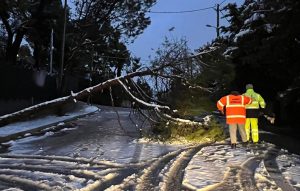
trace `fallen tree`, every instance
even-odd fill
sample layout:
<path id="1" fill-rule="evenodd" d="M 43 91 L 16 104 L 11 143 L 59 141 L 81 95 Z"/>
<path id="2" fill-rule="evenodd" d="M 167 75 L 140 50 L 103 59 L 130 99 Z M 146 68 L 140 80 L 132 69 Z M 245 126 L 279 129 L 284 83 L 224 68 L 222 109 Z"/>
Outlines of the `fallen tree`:
<path id="1" fill-rule="evenodd" d="M 108 80 L 104 82 L 88 88 L 76 93 L 71 92 L 69 96 L 59 98 L 29 107 L 14 113 L 8 114 L 0 117 L 0 126 L 3 126 L 14 121 L 29 118 L 33 115 L 46 109 L 51 110 L 58 110 L 63 107 L 63 105 L 79 100 L 83 100 L 87 97 L 92 93 L 102 92 L 103 90 L 117 85 L 122 85 L 122 80 L 126 80 L 131 79 L 135 77 L 147 76 L 149 75 L 156 76 L 160 75 L 156 72 L 159 71 L 163 68 L 169 66 L 165 65 L 160 67 L 152 69 L 148 68 L 144 70 L 131 73 L 124 76 L 117 77 L 113 79 Z M 171 109 L 167 106 L 153 105 L 144 102 L 138 102 L 146 107 L 156 107 L 160 109 Z M 202 87 L 201 87 L 205 92 L 210 90 Z"/>
<path id="2" fill-rule="evenodd" d="M 164 82 L 164 79 L 179 79 L 182 83 L 186 85 L 190 88 L 194 88 L 199 89 L 202 91 L 210 93 L 211 91 L 210 89 L 197 85 L 193 86 L 189 81 L 186 75 L 186 68 L 181 66 L 189 59 L 195 59 L 195 56 L 189 56 L 185 53 L 182 57 L 182 50 L 175 51 L 178 47 L 176 43 L 173 48 L 172 46 L 165 54 L 164 59 L 157 60 L 151 67 L 145 67 L 127 74 L 123 76 L 113 78 L 103 82 L 91 87 L 89 87 L 77 93 L 71 92 L 69 96 L 62 97 L 26 108 L 17 112 L 5 115 L 0 117 L 0 127 L 13 122 L 16 121 L 29 119 L 45 111 L 51 111 L 54 113 L 59 114 L 61 109 L 67 104 L 77 102 L 77 100 L 84 100 L 90 95 L 96 93 L 103 92 L 104 89 L 107 89 L 117 85 L 121 85 L 125 91 L 133 101 L 145 108 L 151 109 L 157 113 L 161 116 L 166 120 L 170 120 L 185 123 L 203 125 L 197 122 L 193 122 L 189 120 L 182 120 L 178 118 L 173 118 L 172 115 L 174 114 L 173 109 L 166 105 L 162 105 L 160 101 L 156 99 L 151 98 L 152 103 L 148 103 L 148 102 L 133 95 L 127 86 L 123 82 L 133 81 L 132 79 L 136 77 L 143 77 L 148 76 L 156 78 L 156 83 L 160 78 L 162 83 Z M 176 71 L 176 75 L 175 75 L 173 71 Z M 210 53 L 206 51 L 205 54 Z M 139 97 L 145 96 L 144 94 Z M 214 49 L 210 51 L 216 51 Z"/>

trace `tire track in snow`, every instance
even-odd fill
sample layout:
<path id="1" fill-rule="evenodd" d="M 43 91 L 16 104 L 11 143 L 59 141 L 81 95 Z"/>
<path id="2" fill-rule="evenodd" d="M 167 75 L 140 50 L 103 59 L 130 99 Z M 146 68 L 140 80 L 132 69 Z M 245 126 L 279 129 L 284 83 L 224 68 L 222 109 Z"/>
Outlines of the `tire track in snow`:
<path id="1" fill-rule="evenodd" d="M 244 191 L 259 191 L 259 190 L 256 185 L 256 182 L 254 177 L 255 173 L 255 170 L 259 167 L 260 161 L 261 163 L 262 158 L 256 158 L 253 157 L 246 161 L 242 166 L 242 168 L 238 175 L 241 186 Z"/>
<path id="2" fill-rule="evenodd" d="M 0 180 L 0 190 L 6 190 L 10 189 L 16 191 L 24 191 L 20 189 L 13 185 L 8 183 L 9 182 L 3 181 Z"/>
<path id="3" fill-rule="evenodd" d="M 139 191 L 150 191 L 158 189 L 156 188 L 159 184 L 159 174 L 162 170 L 168 163 L 170 161 L 176 157 L 182 152 L 187 149 L 179 149 L 181 150 L 174 151 L 164 155 L 150 165 L 148 168 L 144 169 L 142 174 L 138 180 L 137 183 L 136 190 Z"/>
<path id="4" fill-rule="evenodd" d="M 254 178 L 254 173 L 243 167 L 239 166 L 231 166 L 227 172 L 226 173 L 223 181 L 218 184 L 212 186 L 208 189 L 206 190 L 223 191 L 233 191 L 237 190 L 250 191 L 258 191 Z"/>
<path id="5" fill-rule="evenodd" d="M 68 175 L 72 175 L 76 177 L 88 179 L 98 179 L 102 177 L 98 175 L 97 174 L 87 170 L 72 170 L 64 168 L 61 168 L 59 169 L 55 167 L 48 166 L 44 166 L 26 165 L 21 164 L 13 165 L 4 165 L 0 164 L 0 169 L 22 170 L 27 171 L 35 171 L 47 173 L 59 174 Z"/>
<path id="6" fill-rule="evenodd" d="M 206 187 L 207 190 L 222 191 L 226 190 L 227 191 L 239 190 L 248 191 L 257 191 L 259 190 L 257 186 L 256 187 L 256 182 L 254 177 L 255 173 L 255 171 L 258 167 L 261 161 L 265 156 L 262 146 L 261 150 L 256 151 L 257 155 L 249 158 L 241 164 L 239 165 L 232 165 L 227 167 L 228 169 L 225 174 L 223 179 L 224 180 L 219 183 Z M 253 149 L 251 145 L 250 148 L 246 148 L 246 152 L 248 149 Z M 257 146 L 253 148 L 257 149 Z"/>
<path id="7" fill-rule="evenodd" d="M 67 157 L 53 156 L 27 155 L 0 155 L 0 177 L 0 181 L 7 182 L 7 187 L 13 188 L 13 186 L 17 186 L 26 190 L 83 190 L 104 190 L 114 185 L 122 184 L 127 178 L 142 171 L 147 166 L 153 163 L 153 160 L 145 161 L 138 163 L 132 163 L 123 165 L 106 161 L 96 161 L 83 158 L 77 159 Z M 124 187 L 132 186 L 128 184 Z M 70 185 L 69 187 L 65 185 Z"/>
<path id="8" fill-rule="evenodd" d="M 190 161 L 198 151 L 199 151 L 204 147 L 213 145 L 211 144 L 203 144 L 187 150 L 182 152 L 175 160 L 171 165 L 171 166 L 166 173 L 166 179 L 163 183 L 162 181 L 162 186 L 161 190 L 166 191 L 178 191 L 182 190 L 182 183 L 184 175 L 184 171 Z"/>
<path id="9" fill-rule="evenodd" d="M 122 184 L 125 180 L 127 178 L 133 175 L 138 172 L 138 169 L 127 168 L 129 169 L 124 169 L 120 171 L 118 176 L 112 177 L 111 179 L 107 180 L 100 185 L 97 189 L 98 190 L 104 190 L 108 189 L 112 185 L 118 185 Z"/>
<path id="10" fill-rule="evenodd" d="M 54 188 L 46 184 L 41 182 L 37 184 L 36 182 L 31 180 L 25 179 L 21 177 L 17 177 L 12 175 L 6 175 L 0 174 L 0 180 L 6 182 L 7 182 L 14 185 L 16 184 L 23 189 L 28 190 L 43 190 L 48 191 L 57 190 L 61 190 L 63 189 L 55 188 Z"/>
<path id="11" fill-rule="evenodd" d="M 123 179 L 122 183 L 116 185 L 112 185 L 108 188 L 104 190 L 106 191 L 122 191 L 127 190 L 125 191 L 134 190 L 134 188 L 133 188 L 135 183 L 137 179 L 137 173 L 136 175 L 135 173 Z"/>
<path id="12" fill-rule="evenodd" d="M 168 191 L 190 190 L 182 187 L 182 182 L 185 170 L 189 163 L 201 149 L 209 146 L 216 148 L 208 150 L 212 154 L 226 148 L 222 147 L 219 148 L 214 146 L 227 144 L 205 144 L 197 146 L 188 147 L 168 153 L 156 158 L 138 163 L 120 164 L 107 161 L 98 161 L 94 159 L 78 158 L 74 158 L 59 156 L 21 155 L 0 155 L 0 183 L 5 182 L 7 188 L 20 188 L 26 190 L 92 190 L 106 190 L 110 191 L 125 190 L 159 190 Z M 207 190 L 233 191 L 236 190 L 255 191 L 259 190 L 254 177 L 257 168 L 262 160 L 264 160 L 266 168 L 270 176 L 281 189 L 289 191 L 295 190 L 282 175 L 276 162 L 276 158 L 281 151 L 260 145 L 250 149 L 253 154 L 241 163 L 228 165 L 223 181 L 211 186 L 208 185 Z M 247 153 L 247 149 L 240 147 L 237 157 Z M 35 176 L 31 177 L 29 173 L 42 175 L 40 176 Z M 164 174 L 163 179 L 159 174 Z M 217 157 L 217 153 L 212 159 Z M 54 181 L 51 179 L 55 176 Z M 64 184 L 69 186 L 63 186 Z"/>
<path id="13" fill-rule="evenodd" d="M 7 184 L 12 187 L 16 186 L 26 190 L 74 190 L 78 189 L 83 190 L 103 190 L 112 184 L 121 182 L 126 177 L 137 171 L 127 170 L 138 168 L 140 164 L 129 164 L 127 168 L 120 168 L 124 165 L 114 164 L 108 161 L 100 161 L 100 162 L 82 158 L 78 159 L 74 159 L 66 157 L 26 155 L 0 155 L 0 181 L 9 183 Z"/>
<path id="14" fill-rule="evenodd" d="M 33 155 L 14 155 L 6 154 L 2 154 L 1 153 L 0 158 L 4 158 L 21 159 L 31 159 L 35 160 L 40 159 L 46 160 L 47 159 L 51 161 L 55 160 L 59 161 L 68 162 L 73 162 L 82 164 L 99 165 L 104 165 L 111 168 L 118 167 L 122 167 L 127 166 L 129 165 L 125 165 L 114 163 L 109 161 L 105 161 L 95 160 L 94 158 L 90 159 L 82 158 L 73 158 L 65 156 L 51 156 Z"/>
<path id="15" fill-rule="evenodd" d="M 255 173 L 257 168 L 258 168 L 261 161 L 264 160 L 265 166 L 271 178 L 281 190 L 288 191 L 296 191 L 283 176 L 276 162 L 276 158 L 279 154 L 280 150 L 274 148 L 268 149 L 264 146 L 258 145 L 254 146 L 250 146 L 250 149 L 254 149 L 257 153 L 252 157 L 245 161 L 242 165 L 238 166 L 230 166 L 228 171 L 225 174 L 223 181 L 217 184 L 207 187 L 207 190 L 222 191 L 226 190 L 230 191 L 234 190 L 257 191 L 259 190 L 257 183 L 255 179 Z"/>
<path id="16" fill-rule="evenodd" d="M 210 189 L 208 190 L 221 191 L 228 191 L 243 190 L 241 185 L 239 181 L 238 174 L 240 173 L 241 169 L 241 167 L 239 166 L 231 166 L 227 172 L 226 172 L 224 180 L 220 183 L 212 187 L 214 189 Z"/>
<path id="17" fill-rule="evenodd" d="M 277 185 L 279 187 L 283 190 L 286 191 L 295 191 L 295 189 L 290 184 L 283 176 L 280 170 L 276 161 L 276 158 L 279 154 L 280 150 L 276 149 L 272 148 L 274 149 L 270 149 L 264 161 L 265 166 L 270 176 L 274 181 Z"/>

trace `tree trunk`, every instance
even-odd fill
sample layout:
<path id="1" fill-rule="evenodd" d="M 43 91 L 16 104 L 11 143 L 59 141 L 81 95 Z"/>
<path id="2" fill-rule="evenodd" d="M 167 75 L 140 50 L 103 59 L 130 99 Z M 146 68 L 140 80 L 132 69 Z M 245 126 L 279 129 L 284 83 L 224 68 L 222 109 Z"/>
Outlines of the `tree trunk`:
<path id="1" fill-rule="evenodd" d="M 35 61 L 35 66 L 39 71 L 40 63 L 40 52 L 41 46 L 40 48 L 39 42 L 35 42 L 34 45 L 34 50 L 33 54 Z"/>
<path id="2" fill-rule="evenodd" d="M 17 59 L 17 55 L 19 51 L 21 43 L 23 39 L 25 33 L 25 29 L 20 28 L 20 29 L 17 30 L 17 33 L 14 41 L 12 45 L 7 47 L 6 50 L 6 58 L 5 58 L 8 63 L 11 64 L 16 64 Z"/>

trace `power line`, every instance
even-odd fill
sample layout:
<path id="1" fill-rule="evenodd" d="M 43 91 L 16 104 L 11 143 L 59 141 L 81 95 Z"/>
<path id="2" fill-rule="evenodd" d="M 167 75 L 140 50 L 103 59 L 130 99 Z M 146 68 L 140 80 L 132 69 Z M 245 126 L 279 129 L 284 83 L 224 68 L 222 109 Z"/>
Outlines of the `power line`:
<path id="1" fill-rule="evenodd" d="M 175 11 L 147 11 L 150 13 L 165 14 L 175 14 L 186 13 L 197 12 L 206 10 L 211 9 L 213 9 L 217 6 L 210 6 L 210 7 L 195 9 L 191 10 Z M 218 4 L 221 5 L 227 1 L 228 0 L 224 0 L 220 3 Z"/>
<path id="2" fill-rule="evenodd" d="M 186 13 L 197 12 L 206 10 L 210 9 L 214 9 L 215 7 L 216 6 L 213 6 L 209 7 L 203 8 L 191 10 L 177 11 L 147 11 L 150 13 L 167 14 L 175 14 Z"/>

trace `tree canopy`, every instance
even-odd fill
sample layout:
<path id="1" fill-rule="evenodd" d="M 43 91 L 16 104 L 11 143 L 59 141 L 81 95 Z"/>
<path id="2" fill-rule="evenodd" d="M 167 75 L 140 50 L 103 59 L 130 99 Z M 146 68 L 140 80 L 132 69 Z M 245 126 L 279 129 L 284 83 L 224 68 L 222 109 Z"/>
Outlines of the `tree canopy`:
<path id="1" fill-rule="evenodd" d="M 229 4 L 226 8 L 229 12 L 227 16 L 231 24 L 224 31 L 227 35 L 231 51 L 228 51 L 236 67 L 236 78 L 235 82 L 240 87 L 247 83 L 253 83 L 257 89 L 265 94 L 269 98 L 274 98 L 279 91 L 284 91 L 290 86 L 295 83 L 300 74 L 299 59 L 298 49 L 300 48 L 299 37 L 300 39 L 300 24 L 298 21 L 300 14 L 300 3 L 297 1 L 281 1 L 277 2 L 268 0 L 257 1 L 253 0 L 247 0 L 240 8 L 233 4 Z"/>

